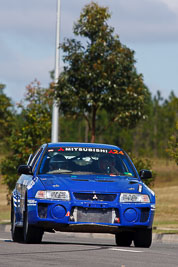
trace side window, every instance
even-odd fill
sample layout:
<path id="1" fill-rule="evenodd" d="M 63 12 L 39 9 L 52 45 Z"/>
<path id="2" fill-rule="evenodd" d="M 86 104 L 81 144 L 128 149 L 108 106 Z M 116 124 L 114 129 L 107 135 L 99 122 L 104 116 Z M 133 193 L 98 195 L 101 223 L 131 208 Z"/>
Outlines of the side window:
<path id="1" fill-rule="evenodd" d="M 40 153 L 39 152 L 36 158 L 35 162 L 32 168 L 33 173 L 34 171 L 36 166 L 39 158 L 41 156 L 43 148 L 42 150 L 41 148 Z"/>
<path id="2" fill-rule="evenodd" d="M 30 163 L 30 166 L 32 167 L 32 171 L 33 170 L 36 164 L 37 160 L 41 153 L 43 149 L 41 148 L 39 148 L 36 153 L 35 153 L 33 158 Z"/>
<path id="3" fill-rule="evenodd" d="M 33 154 L 30 154 L 30 155 L 27 161 L 27 165 L 31 165 L 30 164 L 33 158 Z"/>

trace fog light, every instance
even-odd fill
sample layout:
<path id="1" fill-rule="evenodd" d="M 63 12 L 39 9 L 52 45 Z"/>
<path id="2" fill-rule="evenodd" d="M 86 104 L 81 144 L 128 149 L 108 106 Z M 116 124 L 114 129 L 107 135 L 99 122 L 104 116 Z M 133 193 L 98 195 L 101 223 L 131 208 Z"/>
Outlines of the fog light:
<path id="1" fill-rule="evenodd" d="M 51 211 L 53 217 L 59 219 L 63 218 L 66 214 L 66 210 L 64 206 L 61 205 L 57 205 L 53 207 Z"/>

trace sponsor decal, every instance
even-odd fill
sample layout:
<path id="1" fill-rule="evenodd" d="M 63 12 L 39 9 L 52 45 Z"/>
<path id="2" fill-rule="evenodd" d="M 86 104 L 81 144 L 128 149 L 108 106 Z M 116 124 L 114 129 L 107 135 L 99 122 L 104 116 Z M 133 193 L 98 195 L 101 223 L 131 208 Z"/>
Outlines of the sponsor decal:
<path id="1" fill-rule="evenodd" d="M 32 188 L 38 179 L 38 177 L 35 178 L 28 184 L 27 188 L 28 190 Z"/>
<path id="2" fill-rule="evenodd" d="M 140 183 L 138 186 L 138 192 L 140 192 L 141 194 L 142 190 L 142 185 Z"/>
<path id="3" fill-rule="evenodd" d="M 36 206 L 36 204 L 31 203 L 29 204 L 28 202 L 27 206 Z"/>
<path id="4" fill-rule="evenodd" d="M 96 194 L 93 196 L 93 200 L 98 200 L 98 198 Z"/>
<path id="5" fill-rule="evenodd" d="M 32 199 L 28 199 L 28 204 L 36 204 L 38 202 L 36 200 Z"/>
<path id="6" fill-rule="evenodd" d="M 116 149 L 111 150 L 99 148 L 95 148 L 83 147 L 61 147 L 57 150 L 60 151 L 65 152 L 63 151 L 70 152 L 95 152 L 102 153 L 115 154 L 119 154 L 124 155 L 124 152 L 123 151 L 115 150 Z M 49 150 L 47 151 L 51 151 L 53 150 Z"/>
<path id="7" fill-rule="evenodd" d="M 61 186 L 57 184 L 53 184 L 55 185 L 51 185 L 56 188 L 56 187 L 60 187 Z"/>
<path id="8" fill-rule="evenodd" d="M 107 153 L 112 154 L 119 154 L 124 155 L 123 151 L 113 150 L 111 150 Z"/>
<path id="9" fill-rule="evenodd" d="M 62 148 L 61 148 L 59 149 L 57 150 L 59 151 L 66 151 Z"/>
<path id="10" fill-rule="evenodd" d="M 66 217 L 69 217 L 70 215 L 70 211 L 68 211 L 66 215 Z"/>
<path id="11" fill-rule="evenodd" d="M 155 208 L 155 204 L 152 204 L 151 206 L 151 210 L 154 211 L 156 207 Z"/>
<path id="12" fill-rule="evenodd" d="M 132 191 L 136 189 L 134 188 L 130 188 L 127 190 L 132 190 Z"/>
<path id="13" fill-rule="evenodd" d="M 36 206 L 37 202 L 36 200 L 32 199 L 28 199 L 27 204 L 27 206 Z"/>

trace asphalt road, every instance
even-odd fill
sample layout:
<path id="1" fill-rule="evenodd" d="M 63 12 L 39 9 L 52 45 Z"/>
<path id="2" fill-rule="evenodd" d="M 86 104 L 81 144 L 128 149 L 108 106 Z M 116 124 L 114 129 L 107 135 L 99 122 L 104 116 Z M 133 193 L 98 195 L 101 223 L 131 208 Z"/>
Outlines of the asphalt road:
<path id="1" fill-rule="evenodd" d="M 130 248 L 118 247 L 115 244 L 114 237 L 110 236 L 103 238 L 95 238 L 81 234 L 77 237 L 71 234 L 56 233 L 52 234 L 46 233 L 43 238 L 43 242 L 37 245 L 31 244 L 15 243 L 11 241 L 10 233 L 6 232 L 0 232 L 0 267 L 33 267 L 56 266 L 69 267 L 67 266 L 88 267 L 108 266 L 127 267 L 153 267 L 151 266 L 160 267 L 174 267 L 178 266 L 178 243 L 163 243 L 159 241 L 153 242 L 152 247 L 148 249 L 131 247 Z"/>

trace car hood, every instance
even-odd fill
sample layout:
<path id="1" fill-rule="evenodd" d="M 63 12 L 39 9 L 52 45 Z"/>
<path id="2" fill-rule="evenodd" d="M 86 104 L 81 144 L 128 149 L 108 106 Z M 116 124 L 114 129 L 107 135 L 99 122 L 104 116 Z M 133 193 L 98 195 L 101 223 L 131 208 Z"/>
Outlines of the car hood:
<path id="1" fill-rule="evenodd" d="M 81 175 L 77 176 L 69 175 L 53 175 L 49 174 L 51 175 L 40 175 L 40 179 L 44 186 L 46 190 L 68 190 L 72 192 L 91 192 L 89 191 L 96 192 L 118 192 L 116 193 L 123 192 L 138 192 L 139 188 L 139 184 L 143 183 L 137 179 L 134 179 L 130 177 L 122 176 L 112 177 L 114 176 L 107 176 Z"/>

